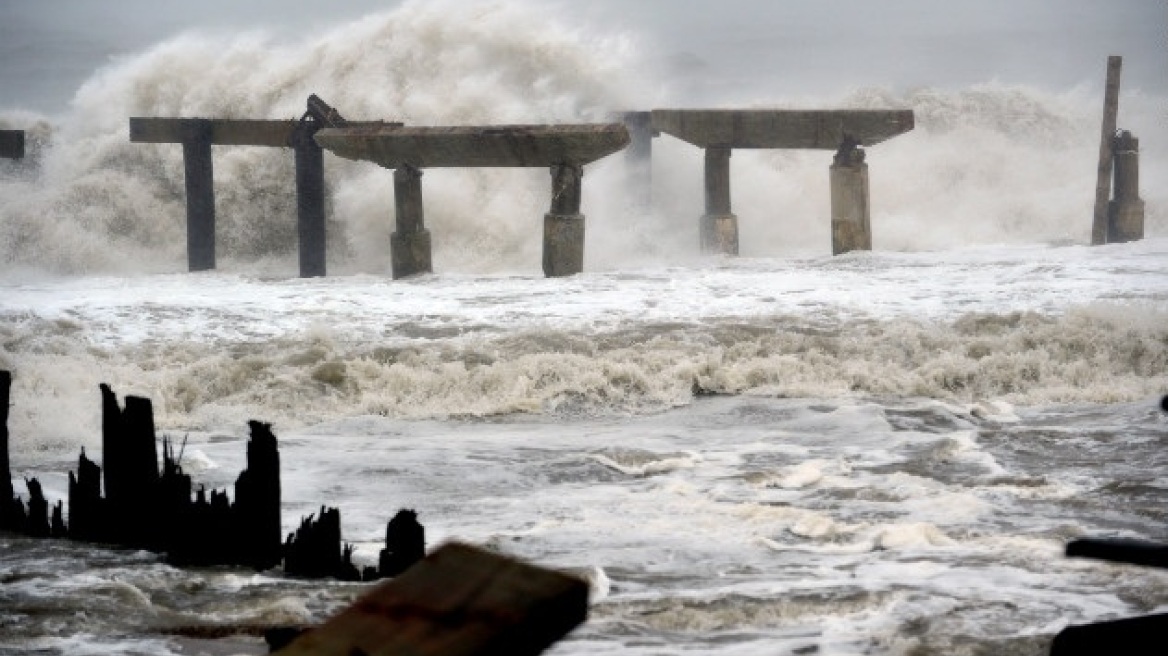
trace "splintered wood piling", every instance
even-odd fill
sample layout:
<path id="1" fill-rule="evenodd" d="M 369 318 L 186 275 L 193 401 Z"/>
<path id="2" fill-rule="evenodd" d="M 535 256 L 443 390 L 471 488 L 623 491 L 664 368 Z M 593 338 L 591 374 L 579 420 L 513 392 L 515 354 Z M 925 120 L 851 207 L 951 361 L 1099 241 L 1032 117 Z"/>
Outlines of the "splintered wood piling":
<path id="1" fill-rule="evenodd" d="M 11 374 L 7 371 L 0 371 L 0 530 L 17 531 L 22 531 L 24 527 L 24 518 L 23 505 L 16 498 L 12 483 L 11 470 L 9 460 L 9 434 L 7 425 L 10 403 Z"/>
<path id="2" fill-rule="evenodd" d="M 424 531 L 413 511 L 401 511 L 387 527 L 387 548 L 381 554 L 382 566 L 360 572 L 352 562 L 353 547 L 342 542 L 339 510 L 322 506 L 319 519 L 307 518 L 285 544 L 282 540 L 279 442 L 268 423 L 250 420 L 246 467 L 236 479 L 234 504 L 223 490 L 193 490 L 192 480 L 181 468 L 182 449 L 163 439 L 161 472 L 159 468 L 152 404 L 149 399 L 127 395 L 123 408 L 109 385 L 101 384 L 103 465 L 98 467 L 81 449 L 76 472 L 69 472 L 68 513 L 60 500 L 52 508 L 37 478 L 26 478 L 28 507 L 14 494 L 9 460 L 7 420 L 11 385 L 11 373 L 0 370 L 0 529 L 39 538 L 56 537 L 165 552 L 168 563 L 184 566 L 247 566 L 263 571 L 282 565 L 287 574 L 305 577 L 332 577 L 355 581 L 397 575 L 424 556 Z"/>

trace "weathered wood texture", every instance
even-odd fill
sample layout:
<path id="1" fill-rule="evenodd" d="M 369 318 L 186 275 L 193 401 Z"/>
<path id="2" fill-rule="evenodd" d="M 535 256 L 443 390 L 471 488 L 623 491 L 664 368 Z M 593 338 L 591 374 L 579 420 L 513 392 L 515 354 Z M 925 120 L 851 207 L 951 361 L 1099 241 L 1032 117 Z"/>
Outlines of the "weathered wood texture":
<path id="1" fill-rule="evenodd" d="M 1118 101 L 1122 62 L 1122 56 L 1108 56 L 1104 105 L 1097 172 L 1097 183 L 1092 226 L 1092 245 L 1101 245 L 1107 243 L 1108 206 L 1113 162 L 1112 145 L 1117 125 Z"/>
<path id="2" fill-rule="evenodd" d="M 24 157 L 25 153 L 25 135 L 23 130 L 0 130 L 0 158 L 20 159 Z"/>
<path id="3" fill-rule="evenodd" d="M 7 423 L 10 405 L 10 395 L 12 378 L 9 371 L 0 371 L 0 530 L 7 530 L 14 531 L 23 530 L 24 522 L 23 505 L 17 500 L 13 486 L 9 457 L 9 433 Z"/>
<path id="4" fill-rule="evenodd" d="M 606 124 L 409 127 L 371 127 L 358 125 L 323 129 L 315 135 L 316 141 L 324 148 L 344 158 L 374 162 L 385 168 L 396 169 L 407 165 L 419 168 L 450 167 L 548 167 L 559 164 L 583 165 L 622 149 L 629 143 L 629 133 L 623 124 Z"/>
<path id="5" fill-rule="evenodd" d="M 372 656 L 482 656 L 491 655 L 526 656 L 538 654 L 586 620 L 588 586 L 583 580 L 465 545 L 448 543 L 390 582 L 382 584 L 318 628 L 305 632 L 278 653 L 284 656 L 350 656 L 357 653 Z"/>
<path id="6" fill-rule="evenodd" d="M 846 134 L 867 147 L 914 129 L 914 115 L 912 110 L 700 110 L 662 109 L 652 111 L 652 126 L 656 130 L 670 134 L 699 147 L 838 149 Z"/>

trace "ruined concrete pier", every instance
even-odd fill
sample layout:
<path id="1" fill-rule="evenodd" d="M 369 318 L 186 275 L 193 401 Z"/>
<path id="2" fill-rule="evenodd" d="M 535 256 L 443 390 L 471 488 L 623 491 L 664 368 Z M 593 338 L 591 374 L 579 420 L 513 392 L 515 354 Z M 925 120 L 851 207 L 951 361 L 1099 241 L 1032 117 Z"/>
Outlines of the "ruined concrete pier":
<path id="1" fill-rule="evenodd" d="M 326 262 L 323 155 L 320 146 L 312 139 L 316 132 L 326 126 L 345 125 L 400 125 L 400 123 L 368 122 L 349 122 L 316 96 L 308 97 L 306 113 L 300 120 L 277 120 L 135 117 L 129 119 L 130 141 L 136 143 L 179 143 L 183 145 L 187 210 L 188 263 L 190 271 L 212 270 L 216 265 L 215 213 L 212 145 L 294 148 L 296 167 L 297 219 L 301 277 L 325 276 Z"/>
<path id="2" fill-rule="evenodd" d="M 1145 203 L 1139 196 L 1139 141 L 1128 131 L 1121 131 L 1114 139 L 1112 149 L 1114 160 L 1114 199 L 1108 203 L 1108 220 L 1107 241 L 1111 243 L 1135 241 L 1144 238 Z"/>
<path id="3" fill-rule="evenodd" d="M 25 154 L 25 135 L 23 130 L 0 130 L 0 158 L 17 159 L 23 158 Z"/>
<path id="4" fill-rule="evenodd" d="M 855 250 L 872 250 L 870 219 L 868 167 L 866 163 L 864 149 L 847 140 L 837 152 L 830 168 L 831 225 L 833 256 Z"/>
<path id="5" fill-rule="evenodd" d="M 396 223 L 396 229 L 391 235 L 391 258 L 392 274 L 395 279 L 418 274 L 432 272 L 432 247 L 430 233 L 424 226 L 424 211 L 421 181 L 423 173 L 420 169 L 406 164 L 394 170 L 394 184 Z"/>
<path id="6" fill-rule="evenodd" d="M 731 150 L 737 148 L 762 149 L 822 149 L 842 151 L 860 146 L 872 146 L 914 128 L 914 116 L 912 110 L 716 110 L 660 109 L 651 111 L 652 128 L 676 137 L 705 150 L 706 211 L 701 220 L 701 243 L 704 252 L 738 254 L 738 218 L 731 212 L 729 162 Z M 832 182 L 833 254 L 871 246 L 867 169 L 860 150 L 859 162 L 852 161 L 854 154 L 832 164 L 831 175 Z M 841 227 L 838 233 L 834 226 L 838 222 Z"/>
<path id="7" fill-rule="evenodd" d="M 341 157 L 372 162 L 395 171 L 395 194 L 409 196 L 407 201 L 396 200 L 398 241 L 392 248 L 394 278 L 430 271 L 430 239 L 422 224 L 422 215 L 420 174 L 422 169 L 438 167 L 546 167 L 552 172 L 551 208 L 544 219 L 543 271 L 549 276 L 562 276 L 581 272 L 583 268 L 584 218 L 580 211 L 580 191 L 584 165 L 619 150 L 629 143 L 629 133 L 622 124 L 589 124 L 585 125 L 524 125 L 436 127 L 366 126 L 346 126 L 322 129 L 314 136 L 319 145 Z M 403 169 L 414 173 L 399 174 Z"/>

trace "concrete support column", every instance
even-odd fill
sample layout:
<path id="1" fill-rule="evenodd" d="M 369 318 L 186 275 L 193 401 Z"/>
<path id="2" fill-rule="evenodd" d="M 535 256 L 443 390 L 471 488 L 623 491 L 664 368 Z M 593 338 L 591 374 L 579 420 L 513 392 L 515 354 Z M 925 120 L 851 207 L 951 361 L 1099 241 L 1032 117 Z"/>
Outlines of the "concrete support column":
<path id="1" fill-rule="evenodd" d="M 626 186 L 635 211 L 650 212 L 653 206 L 652 193 L 652 140 L 654 136 L 650 112 L 624 112 L 619 116 L 630 134 L 630 143 L 625 149 L 625 160 L 628 173 Z"/>
<path id="2" fill-rule="evenodd" d="M 584 216 L 580 213 L 583 169 L 580 165 L 562 164 L 551 167 L 552 191 L 551 210 L 545 215 L 542 265 L 545 275 L 549 277 L 565 276 L 581 273 L 583 269 L 585 227 Z"/>
<path id="3" fill-rule="evenodd" d="M 187 207 L 187 229 L 188 263 L 190 271 L 214 270 L 216 264 L 215 241 L 215 207 L 213 181 L 212 146 L 212 123 L 208 120 L 191 120 L 185 123 L 182 136 Z"/>
<path id="4" fill-rule="evenodd" d="M 1104 108 L 1097 173 L 1097 184 L 1092 226 L 1092 245 L 1101 245 L 1107 243 L 1108 221 L 1108 205 L 1109 187 L 1111 182 L 1113 161 L 1112 146 L 1116 131 L 1118 106 L 1122 60 L 1121 56 L 1109 56 L 1107 65 Z"/>
<path id="5" fill-rule="evenodd" d="M 846 140 L 836 155 L 830 169 L 832 252 L 836 255 L 855 250 L 871 250 L 870 206 L 868 169 L 863 149 L 850 140 Z"/>
<path id="6" fill-rule="evenodd" d="M 1139 163 L 1138 140 L 1127 131 L 1123 131 L 1115 138 L 1112 148 L 1114 156 L 1114 199 L 1109 203 L 1108 214 L 1108 243 L 1133 241 L 1142 239 L 1144 235 L 1144 223 L 1145 205 L 1143 200 L 1139 198 Z"/>
<path id="7" fill-rule="evenodd" d="M 395 207 L 396 211 L 396 230 L 391 236 L 392 275 L 394 279 L 424 273 L 432 273 L 431 250 L 431 239 L 429 231 L 424 228 L 424 217 L 421 181 L 422 171 L 412 166 L 406 165 L 394 170 Z"/>
<path id="8" fill-rule="evenodd" d="M 731 213 L 730 178 L 730 165 L 731 149 L 727 147 L 710 147 L 705 149 L 705 191 L 706 211 L 701 219 L 700 230 L 701 252 L 706 253 L 717 253 L 738 255 L 739 247 L 737 217 Z"/>
<path id="9" fill-rule="evenodd" d="M 323 152 L 311 137 L 319 127 L 315 122 L 301 121 L 292 138 L 295 155 L 299 255 L 300 277 L 326 276 L 326 239 L 324 187 Z"/>

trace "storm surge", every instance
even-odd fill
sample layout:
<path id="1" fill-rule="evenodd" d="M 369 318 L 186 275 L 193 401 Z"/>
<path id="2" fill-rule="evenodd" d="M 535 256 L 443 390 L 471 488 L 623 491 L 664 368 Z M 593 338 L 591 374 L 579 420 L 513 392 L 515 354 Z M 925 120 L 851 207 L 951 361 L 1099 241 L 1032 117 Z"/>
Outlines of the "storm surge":
<path id="1" fill-rule="evenodd" d="M 562 24 L 552 12 L 515 1 L 476 5 L 414 2 L 310 37 L 295 39 L 258 33 L 188 33 L 107 65 L 78 89 L 67 114 L 49 119 L 14 110 L 0 112 L 0 126 L 29 129 L 30 156 L 23 162 L 0 162 L 0 267 L 71 274 L 160 272 L 184 270 L 185 218 L 181 150 L 178 146 L 130 144 L 127 137 L 129 116 L 184 116 L 291 119 L 300 116 L 308 94 L 317 93 L 352 119 L 400 120 L 413 125 L 604 121 L 615 110 L 676 106 L 721 106 L 720 99 L 680 96 L 667 73 L 654 67 L 636 35 Z M 755 107 L 913 108 L 917 130 L 870 150 L 875 248 L 885 250 L 945 249 L 972 244 L 1088 241 L 1097 142 L 1099 98 L 1083 89 L 1059 91 L 994 83 L 952 89 L 939 80 L 936 88 L 850 90 L 792 101 L 757 90 Z M 436 269 L 472 273 L 538 270 L 540 218 L 548 205 L 546 171 L 444 170 L 426 173 L 426 222 L 433 234 Z M 654 211 L 637 210 L 631 202 L 621 155 L 589 166 L 583 209 L 588 218 L 587 268 L 620 268 L 650 260 L 677 261 L 697 255 L 697 217 L 701 212 L 701 151 L 665 135 L 655 140 Z M 292 154 L 274 149 L 223 147 L 214 151 L 220 267 L 285 276 L 295 270 L 296 236 Z M 740 216 L 744 256 L 777 256 L 826 253 L 829 239 L 827 173 L 831 153 L 812 151 L 738 152 L 733 160 L 734 210 Z M 392 187 L 386 170 L 329 156 L 326 162 L 330 272 L 387 272 L 389 234 L 393 230 Z M 1162 99 L 1131 93 L 1123 97 L 1123 124 L 1150 144 L 1168 141 L 1168 129 L 1155 115 Z M 1163 189 L 1145 187 L 1150 235 L 1168 225 Z M 1166 174 L 1163 150 L 1148 149 L 1143 158 L 1144 181 Z"/>

